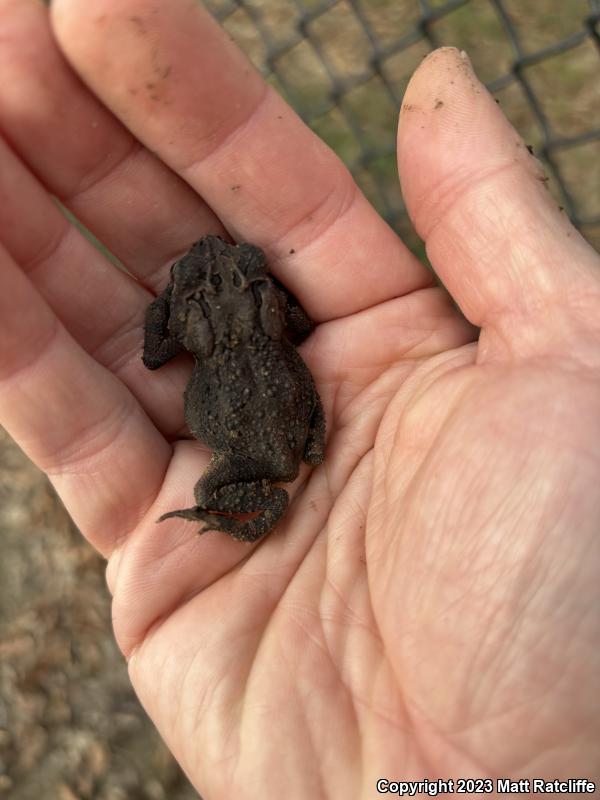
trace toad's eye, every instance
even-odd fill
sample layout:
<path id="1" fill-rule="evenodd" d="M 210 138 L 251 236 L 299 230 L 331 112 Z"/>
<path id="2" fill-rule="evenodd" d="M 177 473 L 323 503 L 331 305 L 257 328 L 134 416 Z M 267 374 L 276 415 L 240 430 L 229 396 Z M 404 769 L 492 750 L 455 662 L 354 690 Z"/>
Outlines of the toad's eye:
<path id="1" fill-rule="evenodd" d="M 219 287 L 222 283 L 222 279 L 221 275 L 217 273 L 213 273 L 210 278 L 210 282 L 212 286 L 216 287 L 215 288 Z"/>

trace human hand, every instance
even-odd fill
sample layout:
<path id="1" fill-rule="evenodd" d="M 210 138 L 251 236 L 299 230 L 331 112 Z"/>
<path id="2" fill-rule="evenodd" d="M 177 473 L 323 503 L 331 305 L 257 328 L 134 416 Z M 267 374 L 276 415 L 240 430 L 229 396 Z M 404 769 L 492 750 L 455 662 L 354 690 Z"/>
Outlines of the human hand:
<path id="1" fill-rule="evenodd" d="M 377 778 L 598 775 L 598 527 L 599 259 L 551 201 L 538 167 L 458 52 L 439 50 L 422 63 L 408 88 L 400 120 L 399 159 L 404 195 L 433 265 L 468 319 L 482 329 L 479 341 L 445 295 L 358 193 L 344 167 L 264 84 L 197 4 L 99 0 L 91 11 L 71 0 L 53 0 L 53 21 L 62 48 L 100 101 L 81 85 L 53 49 L 44 8 L 34 0 L 0 0 L 1 126 L 13 149 L 0 147 L 0 232 L 3 291 L 0 295 L 0 420 L 31 457 L 46 470 L 85 535 L 107 557 L 116 637 L 128 660 L 132 683 L 153 720 L 195 785 L 208 797 L 372 797 Z M 301 349 L 324 400 L 330 432 L 325 464 L 299 480 L 290 510 L 274 532 L 253 549 L 215 533 L 197 538 L 193 526 L 174 520 L 157 528 L 155 518 L 186 501 L 208 454 L 184 437 L 181 395 L 190 365 L 175 362 L 151 377 L 140 362 L 142 317 L 148 301 L 166 282 L 170 262 L 196 238 L 225 229 L 264 248 L 275 271 L 320 326 Z M 137 281 L 112 267 L 58 212 L 49 195 L 56 194 L 121 259 Z"/>

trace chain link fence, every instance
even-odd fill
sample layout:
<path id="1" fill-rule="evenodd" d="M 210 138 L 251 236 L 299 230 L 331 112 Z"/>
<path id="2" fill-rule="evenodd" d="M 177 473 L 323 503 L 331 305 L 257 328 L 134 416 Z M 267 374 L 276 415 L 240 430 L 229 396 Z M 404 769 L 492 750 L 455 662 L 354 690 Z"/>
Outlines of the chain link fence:
<path id="1" fill-rule="evenodd" d="M 422 58 L 435 47 L 451 44 L 467 51 L 477 71 L 522 136 L 546 166 L 550 191 L 592 244 L 600 250 L 600 0 L 205 0 L 207 7 L 237 41 L 269 81 L 313 128 L 347 163 L 365 194 L 417 252 L 421 246 L 408 220 L 398 188 L 395 143 L 398 112 L 408 79 Z"/>

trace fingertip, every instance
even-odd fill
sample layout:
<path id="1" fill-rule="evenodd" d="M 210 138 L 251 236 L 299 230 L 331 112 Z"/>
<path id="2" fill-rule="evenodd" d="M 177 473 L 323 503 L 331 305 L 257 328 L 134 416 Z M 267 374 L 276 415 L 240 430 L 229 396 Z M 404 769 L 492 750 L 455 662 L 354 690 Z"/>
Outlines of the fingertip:
<path id="1" fill-rule="evenodd" d="M 54 32 L 59 40 L 63 38 L 70 39 L 72 29 L 81 24 L 78 18 L 78 4 L 69 0 L 51 0 L 49 7 L 49 11 L 51 23 Z M 88 15 L 88 20 L 91 20 L 91 15 Z"/>
<path id="2" fill-rule="evenodd" d="M 425 240 L 429 261 L 469 320 L 483 328 L 494 320 L 534 319 L 535 312 L 564 297 L 566 288 L 581 282 L 581 293 L 597 273 L 597 256 L 576 231 L 547 188 L 547 179 L 541 165 L 533 156 L 483 84 L 477 78 L 466 55 L 451 47 L 434 51 L 418 67 L 407 88 L 401 112 L 398 139 L 400 177 L 407 208 L 420 236 Z M 510 321 L 510 332 L 517 327 Z"/>
<path id="3" fill-rule="evenodd" d="M 50 23 L 53 34 L 63 55 L 84 81 L 93 87 L 94 81 L 89 79 L 96 74 L 103 74 L 110 71 L 110 62 L 101 48 L 94 47 L 94 40 L 102 39 L 111 41 L 111 49 L 126 49 L 122 34 L 117 27 L 111 23 L 111 0 L 96 0 L 92 8 L 72 0 L 52 0 L 50 4 Z"/>
<path id="4" fill-rule="evenodd" d="M 519 164 L 538 183 L 544 174 L 541 164 L 530 154 L 521 138 L 508 121 L 493 98 L 474 72 L 468 55 L 453 47 L 444 47 L 430 53 L 419 66 L 409 82 L 402 105 L 398 135 L 399 168 L 404 196 L 420 235 L 426 238 L 431 228 L 444 211 L 444 195 L 447 202 L 452 202 L 462 182 L 467 182 L 482 167 L 488 174 L 509 164 Z M 436 213 L 432 214 L 432 202 Z"/>

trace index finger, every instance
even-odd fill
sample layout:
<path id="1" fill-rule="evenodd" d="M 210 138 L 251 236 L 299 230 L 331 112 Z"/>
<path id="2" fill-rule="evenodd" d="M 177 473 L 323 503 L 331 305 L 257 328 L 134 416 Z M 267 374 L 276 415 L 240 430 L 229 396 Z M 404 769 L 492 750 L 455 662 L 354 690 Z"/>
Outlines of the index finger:
<path id="1" fill-rule="evenodd" d="M 236 238 L 252 241 L 264 248 L 276 271 L 305 306 L 314 320 L 343 316 L 431 284 L 431 276 L 367 202 L 343 164 L 263 80 L 200 4 L 176 0 L 168 4 L 152 4 L 145 0 L 99 0 L 92 10 L 73 0 L 54 0 L 51 7 L 54 29 L 65 54 L 93 90 L 149 149 L 155 152 L 201 194 Z"/>

